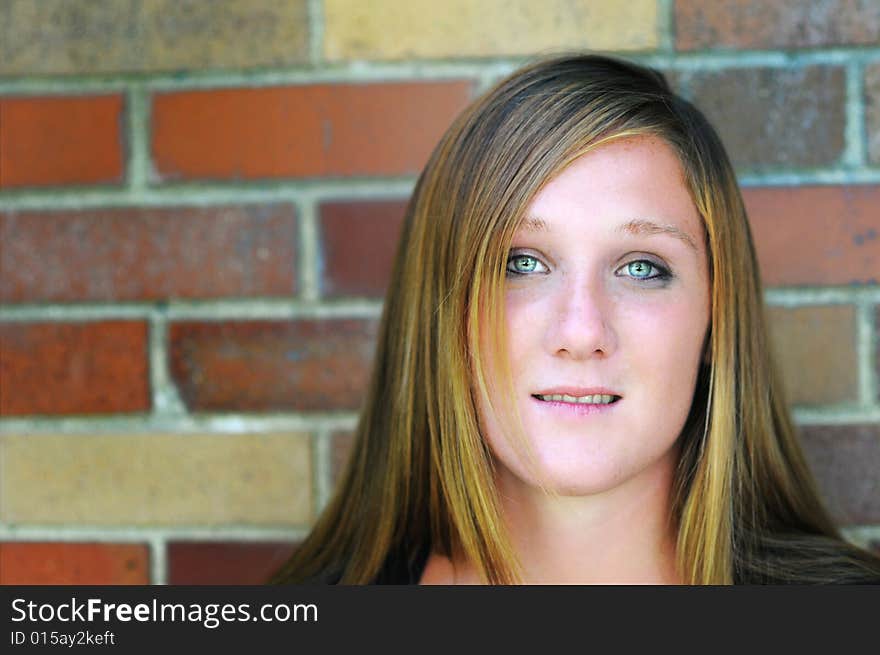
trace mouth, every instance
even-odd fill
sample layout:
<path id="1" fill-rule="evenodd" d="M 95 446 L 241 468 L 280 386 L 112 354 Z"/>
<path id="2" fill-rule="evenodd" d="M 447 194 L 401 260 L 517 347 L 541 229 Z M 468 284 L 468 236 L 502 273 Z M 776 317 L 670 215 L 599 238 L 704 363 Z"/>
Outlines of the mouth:
<path id="1" fill-rule="evenodd" d="M 543 402 L 563 403 L 581 405 L 611 405 L 621 400 L 622 396 L 614 394 L 590 394 L 577 396 L 566 394 L 532 394 L 532 397 Z"/>

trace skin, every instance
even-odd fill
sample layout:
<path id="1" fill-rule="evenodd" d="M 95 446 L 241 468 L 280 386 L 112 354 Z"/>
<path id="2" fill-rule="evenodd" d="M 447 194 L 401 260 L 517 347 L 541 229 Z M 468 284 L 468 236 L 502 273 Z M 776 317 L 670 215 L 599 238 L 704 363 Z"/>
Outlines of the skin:
<path id="1" fill-rule="evenodd" d="M 617 139 L 584 154 L 536 195 L 511 245 L 505 294 L 506 345 L 513 377 L 514 399 L 538 468 L 531 467 L 509 437 L 509 424 L 481 409 L 484 435 L 496 460 L 504 517 L 528 583 L 669 583 L 678 581 L 674 566 L 676 528 L 670 520 L 670 493 L 678 452 L 677 441 L 689 413 L 710 318 L 710 289 L 703 223 L 688 192 L 681 166 L 672 148 L 658 137 L 641 136 Z M 599 387 L 621 397 L 616 403 L 589 412 L 581 406 L 543 402 L 533 396 L 560 387 L 584 390 Z M 430 557 L 423 582 L 476 582 L 478 578 L 466 562 L 451 562 L 437 555 Z M 505 406 L 500 391 L 489 388 L 493 407 Z M 649 221 L 665 229 L 661 232 L 644 226 Z M 547 494 L 540 488 L 541 482 L 556 494 Z"/>

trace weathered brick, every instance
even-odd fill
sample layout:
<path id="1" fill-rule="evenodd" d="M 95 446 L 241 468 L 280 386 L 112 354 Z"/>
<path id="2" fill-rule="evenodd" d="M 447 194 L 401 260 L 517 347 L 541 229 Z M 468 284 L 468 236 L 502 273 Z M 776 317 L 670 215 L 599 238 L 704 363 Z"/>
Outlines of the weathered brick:
<path id="1" fill-rule="evenodd" d="M 150 408 L 147 347 L 147 324 L 142 321 L 98 321 L 72 324 L 11 322 L 0 324 L 0 415 L 103 414 L 146 411 Z"/>
<path id="2" fill-rule="evenodd" d="M 865 78 L 866 128 L 869 160 L 875 164 L 880 164 L 880 62 L 866 67 Z"/>
<path id="3" fill-rule="evenodd" d="M 135 544 L 6 542 L 0 544 L 0 585 L 140 585 L 149 584 L 149 555 L 146 545 Z"/>
<path id="4" fill-rule="evenodd" d="M 296 221 L 294 208 L 289 205 L 103 209 L 66 211 L 0 212 L 0 259 L 4 273 L 0 279 L 0 302 L 144 300 L 244 296 L 289 296 L 296 293 Z"/>
<path id="5" fill-rule="evenodd" d="M 289 87 L 205 90 L 162 93 L 153 98 L 153 131 L 152 146 L 156 170 L 164 180 L 199 179 L 259 179 L 294 177 L 396 175 L 413 174 L 420 170 L 440 136 L 471 97 L 472 83 L 465 81 L 310 85 Z"/>
<path id="6" fill-rule="evenodd" d="M 765 0 L 675 0 L 675 31 L 677 49 L 728 48 L 758 49 L 773 48 L 802 48 L 841 45 L 876 45 L 880 38 L 880 4 L 873 0 L 775 0 L 769 3 Z"/>
<path id="7" fill-rule="evenodd" d="M 354 442 L 354 434 L 350 432 L 337 432 L 332 435 L 331 468 L 331 480 L 334 487 L 338 482 L 349 460 Z"/>
<path id="8" fill-rule="evenodd" d="M 208 3 L 166 0 L 6 0 L 0 4 L 0 25 L 10 25 L 0 40 L 0 75 L 59 74 L 111 72 L 171 71 L 210 68 L 248 68 L 302 63 L 308 61 L 308 0 L 214 0 Z"/>
<path id="9" fill-rule="evenodd" d="M 744 189 L 744 196 L 761 268 L 764 284 L 771 286 L 880 284 L 880 185 L 844 186 L 775 187 Z"/>
<path id="10" fill-rule="evenodd" d="M 774 349 L 780 365 L 784 385 L 789 401 L 796 405 L 826 405 L 856 401 L 858 384 L 857 369 L 855 311 L 849 304 L 828 306 L 809 306 L 793 308 L 769 307 L 768 321 Z"/>
<path id="11" fill-rule="evenodd" d="M 13 523 L 120 525 L 302 525 L 312 518 L 310 436 L 292 433 L 288 434 L 240 434 L 184 435 L 154 434 L 36 435 L 0 435 L 3 456 L 0 462 L 0 520 Z"/>
<path id="12" fill-rule="evenodd" d="M 880 522 L 880 424 L 862 424 L 858 425 L 822 425 L 801 427 L 801 437 L 807 458 L 828 507 L 838 521 L 845 525 L 866 525 Z"/>
<path id="13" fill-rule="evenodd" d="M 260 321 L 214 323 L 180 322 L 170 326 L 170 368 L 183 400 L 193 411 L 318 411 L 334 409 L 358 409 L 366 388 L 375 345 L 376 322 L 369 320 L 326 320 Z"/>
<path id="14" fill-rule="evenodd" d="M 717 71 L 685 71 L 670 75 L 670 82 L 702 110 L 719 133 L 735 166 L 750 170 L 815 167 L 835 164 L 843 154 L 845 121 L 845 76 L 842 68 L 831 66 L 808 66 L 800 68 L 733 68 Z"/>
<path id="15" fill-rule="evenodd" d="M 112 184 L 121 182 L 123 177 L 122 96 L 114 94 L 101 96 L 13 97 L 0 98 L 0 189 L 47 186 Z"/>
<path id="16" fill-rule="evenodd" d="M 408 0 L 377 0 L 367 3 L 353 3 L 348 0 L 324 0 L 324 48 L 327 59 L 398 59 L 444 57 L 474 57 L 525 54 L 567 49 L 636 50 L 654 49 L 658 44 L 659 30 L 658 8 L 655 0 L 631 0 L 627 2 L 612 0 L 549 0 L 539 3 L 522 0 L 447 0 L 441 3 L 415 2 Z"/>
<path id="17" fill-rule="evenodd" d="M 295 543 L 231 542 L 173 542 L 168 545 L 169 584 L 176 585 L 261 585 L 266 583 L 270 577 L 292 554 L 296 547 Z"/>
<path id="18" fill-rule="evenodd" d="M 322 291 L 325 296 L 383 296 L 389 282 L 395 253 L 399 239 L 406 205 L 406 201 L 329 202 L 321 206 L 321 241 L 323 270 Z"/>

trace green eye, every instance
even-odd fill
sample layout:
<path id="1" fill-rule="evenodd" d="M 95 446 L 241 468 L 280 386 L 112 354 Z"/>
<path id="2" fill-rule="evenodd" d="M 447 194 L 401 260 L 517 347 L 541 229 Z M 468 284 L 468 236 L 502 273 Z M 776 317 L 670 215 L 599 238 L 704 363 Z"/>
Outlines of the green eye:
<path id="1" fill-rule="evenodd" d="M 667 269 L 649 260 L 634 260 L 618 270 L 618 275 L 623 275 L 629 277 L 634 280 L 652 283 L 666 282 L 672 278 L 671 272 Z M 623 274 L 624 268 L 626 272 Z"/>
<path id="2" fill-rule="evenodd" d="M 523 274 L 531 273 L 536 271 L 538 267 L 538 261 L 536 258 L 529 255 L 516 255 L 509 258 L 508 263 L 507 270 L 512 273 Z"/>
<path id="3" fill-rule="evenodd" d="M 529 256 L 523 255 L 515 258 L 513 263 L 515 269 L 519 272 L 533 272 L 537 266 L 537 260 Z"/>
<path id="4" fill-rule="evenodd" d="M 654 266 L 650 262 L 643 260 L 640 260 L 629 263 L 627 269 L 629 274 L 635 278 L 643 278 L 641 279 L 649 278 L 651 271 Z"/>

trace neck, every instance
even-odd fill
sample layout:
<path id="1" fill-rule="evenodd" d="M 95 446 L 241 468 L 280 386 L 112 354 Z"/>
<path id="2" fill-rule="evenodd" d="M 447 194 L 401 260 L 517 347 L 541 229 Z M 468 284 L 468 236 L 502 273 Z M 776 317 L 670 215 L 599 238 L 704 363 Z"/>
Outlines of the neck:
<path id="1" fill-rule="evenodd" d="M 674 584 L 680 582 L 675 565 L 676 527 L 671 519 L 672 511 L 671 492 L 677 453 L 673 451 L 662 462 L 619 486 L 604 492 L 587 496 L 551 496 L 525 483 L 506 471 L 498 475 L 498 482 L 504 520 L 523 571 L 523 582 L 527 584 Z"/>

